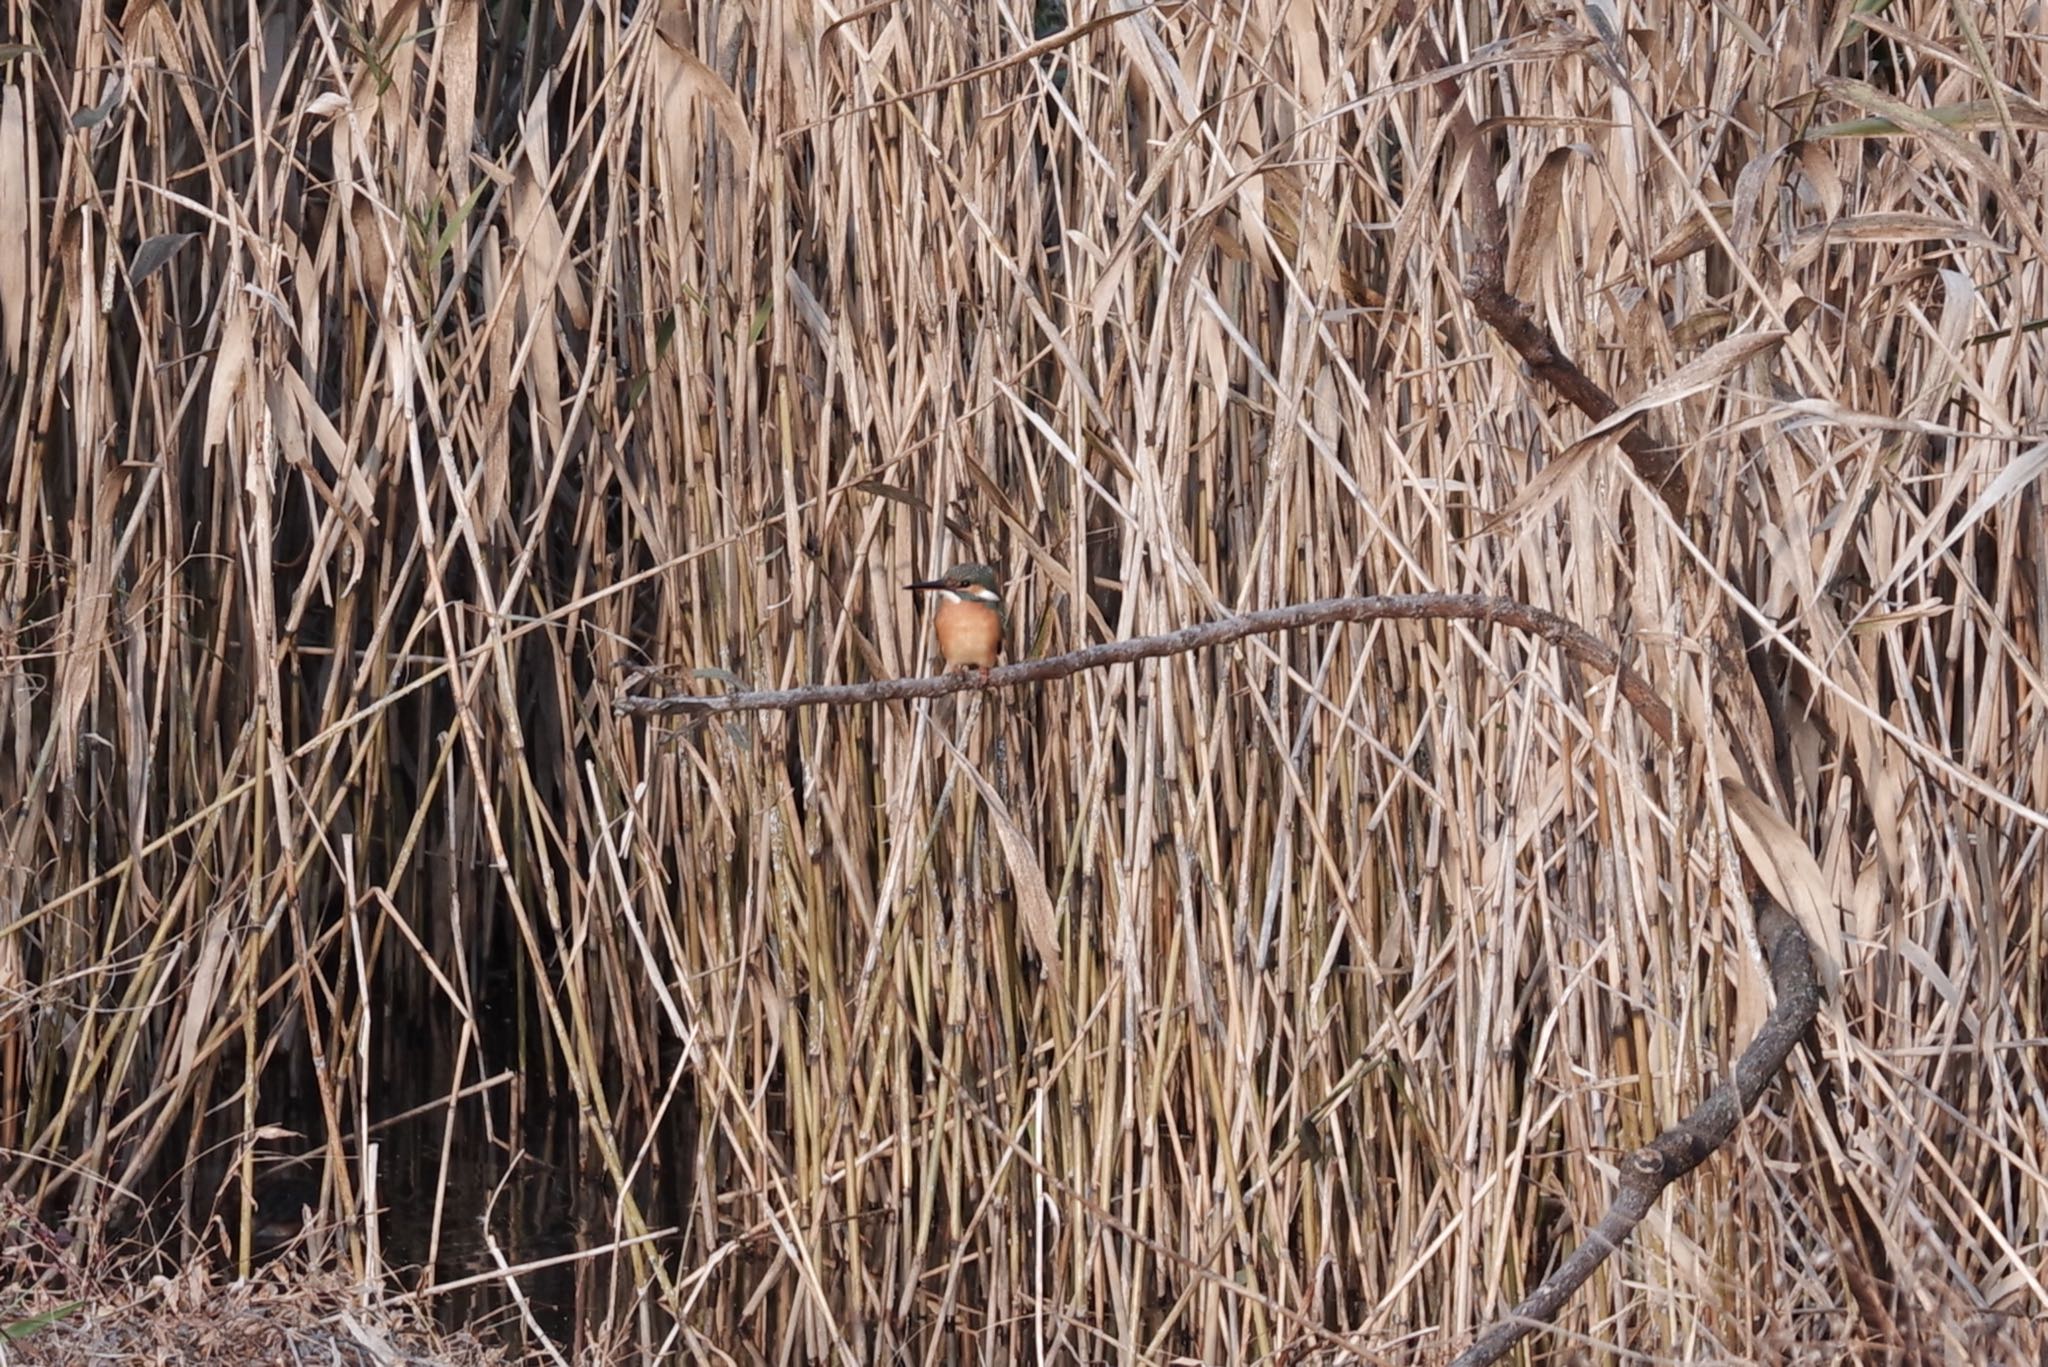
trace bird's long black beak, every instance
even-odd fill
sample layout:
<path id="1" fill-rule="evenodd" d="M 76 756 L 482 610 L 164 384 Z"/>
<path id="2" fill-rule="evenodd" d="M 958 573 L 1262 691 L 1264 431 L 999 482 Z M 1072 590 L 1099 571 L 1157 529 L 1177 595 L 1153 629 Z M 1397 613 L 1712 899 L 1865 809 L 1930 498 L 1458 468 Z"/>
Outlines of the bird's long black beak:
<path id="1" fill-rule="evenodd" d="M 906 591 L 929 591 L 946 589 L 948 585 L 940 581 L 920 581 L 904 585 Z"/>

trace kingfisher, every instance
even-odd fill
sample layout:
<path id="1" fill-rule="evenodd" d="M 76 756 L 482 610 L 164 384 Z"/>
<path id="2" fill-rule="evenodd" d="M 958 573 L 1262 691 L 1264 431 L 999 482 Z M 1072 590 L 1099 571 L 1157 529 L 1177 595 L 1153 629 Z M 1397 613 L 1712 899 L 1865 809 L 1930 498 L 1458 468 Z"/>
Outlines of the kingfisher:
<path id="1" fill-rule="evenodd" d="M 944 596 L 933 625 L 948 673 L 960 668 L 985 674 L 995 666 L 1007 625 L 1007 614 L 1000 593 L 998 576 L 989 565 L 967 562 L 954 567 L 938 578 L 905 585 L 908 591 L 937 593 Z"/>

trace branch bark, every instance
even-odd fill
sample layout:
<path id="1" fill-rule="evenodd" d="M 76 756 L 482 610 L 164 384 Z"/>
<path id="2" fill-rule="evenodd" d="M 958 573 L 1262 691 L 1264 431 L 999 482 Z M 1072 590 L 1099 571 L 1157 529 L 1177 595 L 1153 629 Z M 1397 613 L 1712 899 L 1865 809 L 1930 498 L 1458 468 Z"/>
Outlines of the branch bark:
<path id="1" fill-rule="evenodd" d="M 1766 1024 L 1738 1061 L 1734 1080 L 1678 1125 L 1629 1157 L 1609 1211 L 1580 1246 L 1510 1315 L 1487 1330 L 1452 1366 L 1477 1367 L 1497 1361 L 1537 1324 L 1548 1320 L 1633 1229 L 1665 1187 L 1695 1167 L 1725 1141 L 1777 1072 L 1816 1011 L 1818 995 L 1809 941 L 1790 914 L 1761 895 L 1755 903 L 1758 933 L 1769 961 L 1778 1001 Z M 1475 312 L 1540 380 L 1597 423 L 1619 410 L 1616 401 L 1572 360 L 1554 336 L 1508 288 L 1503 275 L 1508 228 L 1497 191 L 1490 142 L 1478 125 L 1455 75 L 1445 74 L 1435 82 L 1449 127 L 1452 156 L 1462 158 L 1467 270 L 1462 290 Z M 1619 435 L 1619 445 L 1645 483 L 1659 494 L 1681 527 L 1690 522 L 1691 482 L 1678 453 L 1639 424 Z M 1417 30 L 1419 61 L 1447 74 L 1451 66 L 1410 0 L 1397 0 L 1397 13 Z M 1739 658 L 1754 668 L 1756 657 L 1737 647 L 1741 634 L 1725 614 L 1714 624 L 1713 639 L 1725 662 Z M 1760 788 L 1767 768 L 1738 749 L 1735 754 L 1752 788 Z M 1733 709 L 1752 721 L 1763 708 L 1760 696 L 1745 710 L 1739 697 L 1716 698 L 1717 711 Z M 1782 717 L 1766 712 L 1772 733 L 1783 744 Z M 1758 728 L 1737 725 L 1731 735 L 1756 735 Z M 1728 671 L 1737 680 L 1748 671 Z"/>
<path id="2" fill-rule="evenodd" d="M 1449 123 L 1452 154 L 1463 159 L 1462 199 L 1465 207 L 1467 271 L 1462 290 L 1476 312 L 1522 360 L 1530 372 L 1597 423 L 1619 410 L 1617 402 L 1574 362 L 1547 327 L 1534 319 L 1529 305 L 1507 290 L 1504 272 L 1508 229 L 1494 181 L 1495 173 L 1487 138 L 1483 137 L 1455 77 L 1446 76 L 1435 84 Z M 1681 525 L 1686 525 L 1690 490 L 1678 453 L 1640 424 L 1620 435 L 1617 442 L 1646 484 L 1659 493 Z M 1418 26 L 1418 60 L 1436 70 L 1452 66 L 1425 27 Z M 1404 2 L 1396 8 L 1406 22 L 1416 23 L 1416 6 Z"/>
<path id="3" fill-rule="evenodd" d="M 898 699 L 932 698 L 971 689 L 1002 689 L 1067 677 L 1078 672 L 1236 642 L 1244 638 L 1322 625 L 1379 620 L 1464 620 L 1512 627 L 1543 638 L 1578 664 L 1614 676 L 1625 699 L 1664 742 L 1674 740 L 1671 709 L 1613 648 L 1565 618 L 1507 598 L 1447 593 L 1332 598 L 1247 613 L 1159 635 L 1098 644 L 1058 656 L 1002 666 L 984 675 L 961 674 L 707 696 L 649 696 L 626 694 L 614 699 L 613 710 L 618 715 L 708 715 L 814 706 L 854 706 Z"/>
<path id="4" fill-rule="evenodd" d="M 1756 1036 L 1737 1061 L 1733 1078 L 1680 1122 L 1631 1155 L 1621 1170 L 1618 1190 L 1604 1216 L 1583 1241 L 1534 1292 L 1454 1360 L 1451 1367 L 1483 1367 L 1497 1361 L 1536 1326 L 1549 1320 L 1595 1269 L 1622 1244 L 1668 1185 L 1698 1166 L 1732 1135 L 1739 1120 L 1755 1105 L 1815 1017 L 1819 992 L 1807 937 L 1788 912 L 1762 895 L 1754 904 L 1757 931 L 1770 966 L 1777 1001 Z"/>

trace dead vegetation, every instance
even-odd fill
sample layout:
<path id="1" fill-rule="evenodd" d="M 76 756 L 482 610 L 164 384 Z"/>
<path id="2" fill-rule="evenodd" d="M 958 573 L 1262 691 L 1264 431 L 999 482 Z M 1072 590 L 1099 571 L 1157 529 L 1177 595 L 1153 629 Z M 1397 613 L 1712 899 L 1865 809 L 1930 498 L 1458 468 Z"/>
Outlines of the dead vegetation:
<path id="1" fill-rule="evenodd" d="M 395 1367 L 399 1364 L 438 1364 L 442 1367 L 491 1367 L 511 1360 L 502 1348 L 487 1346 L 471 1333 L 437 1334 L 414 1305 L 366 1291 L 299 1247 L 275 1247 L 256 1275 L 224 1285 L 203 1257 L 172 1273 L 138 1278 L 135 1258 L 89 1246 L 43 1224 L 20 1200 L 0 1190 L 0 1266 L 7 1290 L 0 1293 L 0 1363 L 56 1367 L 102 1367 L 109 1363 L 174 1363 L 184 1367 L 230 1367 L 317 1362 L 343 1367 Z"/>
<path id="2" fill-rule="evenodd" d="M 423 1291 L 452 1318 L 496 1314 L 532 1349 L 749 1361 L 1445 1361 L 1542 1280 L 1603 1214 L 1622 1159 L 1711 1093 L 1770 1006 L 1747 907 L 1752 873 L 1803 923 L 1832 982 L 1817 1035 L 1725 1152 L 1673 1187 L 1528 1352 L 1740 1361 L 2027 1361 L 2045 1346 L 2044 1001 L 2043 428 L 2043 46 L 2019 5 L 1436 7 L 1171 5 L 1135 9 L 378 3 L 178 6 L 30 6 L 0 56 L 0 1182 L 90 1252 L 146 1230 L 135 1285 L 219 1240 L 254 1241 L 262 1161 L 305 1155 L 349 1285 Z M 997 565 L 1025 659 L 1339 594 L 1472 594 L 1526 602 L 1605 641 L 1677 718 L 1669 745 L 1602 679 L 1532 638 L 1474 622 L 1329 624 L 978 696 L 663 723 L 611 711 L 630 670 L 705 693 L 922 675 L 933 659 L 905 583 L 964 557 Z M 1486 255 L 1587 392 L 1467 290 Z M 534 1293 L 552 1227 L 574 1230 L 573 1286 L 553 1309 Z"/>

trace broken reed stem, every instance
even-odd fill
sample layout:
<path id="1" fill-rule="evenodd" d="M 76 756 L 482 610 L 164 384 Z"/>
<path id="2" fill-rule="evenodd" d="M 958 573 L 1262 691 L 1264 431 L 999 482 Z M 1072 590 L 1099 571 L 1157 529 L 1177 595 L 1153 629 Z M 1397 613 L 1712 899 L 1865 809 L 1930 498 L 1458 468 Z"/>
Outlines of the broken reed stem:
<path id="1" fill-rule="evenodd" d="M 899 679 L 711 696 L 647 696 L 623 693 L 612 704 L 616 715 L 704 715 L 815 706 L 855 706 L 897 699 L 930 698 L 970 689 L 1006 688 L 1066 677 L 1082 671 L 1227 644 L 1249 637 L 1336 623 L 1388 620 L 1464 620 L 1512 627 L 1543 638 L 1579 664 L 1616 676 L 1623 695 L 1660 738 L 1670 744 L 1674 736 L 1671 710 L 1641 676 L 1631 671 L 1618 652 L 1569 620 L 1515 600 L 1476 594 L 1435 593 L 1339 597 L 1255 611 L 1158 635 L 1097 644 L 1058 656 L 1002 666 L 987 673 Z"/>
<path id="2" fill-rule="evenodd" d="M 1819 992 L 1808 940 L 1791 915 L 1767 897 L 1759 896 L 1754 904 L 1756 926 L 1770 969 L 1777 1001 L 1753 1040 L 1735 1063 L 1734 1077 L 1681 1121 L 1632 1154 L 1620 1171 L 1619 1187 L 1605 1215 L 1569 1257 L 1522 1303 L 1490 1328 L 1453 1362 L 1451 1367 L 1483 1367 L 1498 1360 L 1535 1327 L 1548 1320 L 1629 1235 L 1668 1185 L 1697 1167 L 1732 1135 L 1739 1120 L 1755 1105 L 1815 1017 Z"/>

